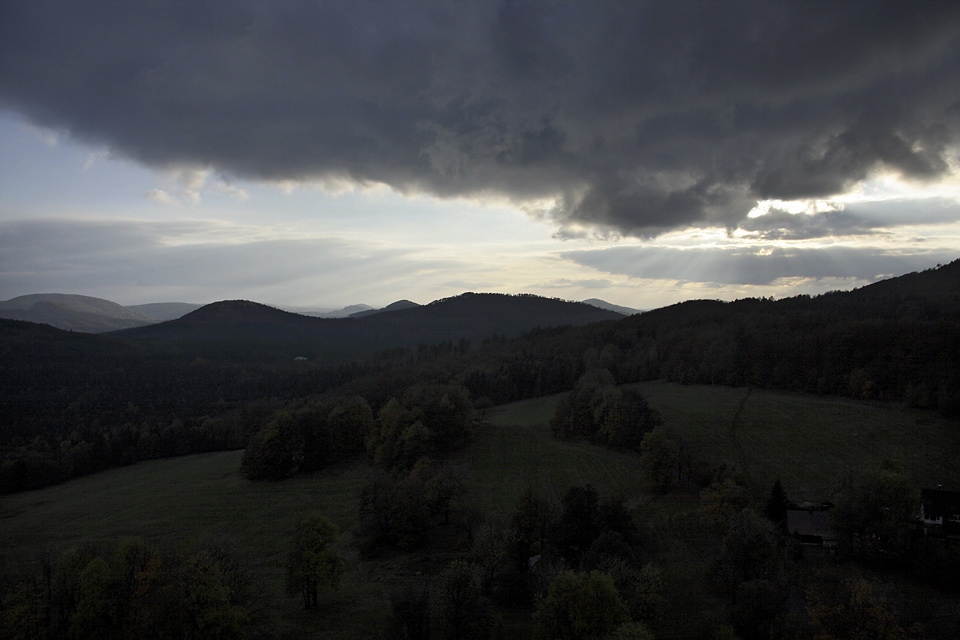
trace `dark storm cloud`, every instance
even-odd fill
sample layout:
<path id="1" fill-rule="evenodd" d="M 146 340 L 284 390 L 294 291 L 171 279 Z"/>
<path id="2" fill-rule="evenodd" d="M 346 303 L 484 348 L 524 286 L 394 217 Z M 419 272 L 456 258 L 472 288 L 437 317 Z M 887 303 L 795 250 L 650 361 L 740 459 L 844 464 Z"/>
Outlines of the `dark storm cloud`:
<path id="1" fill-rule="evenodd" d="M 872 282 L 882 278 L 928 268 L 955 259 L 955 251 L 938 251 L 907 253 L 889 252 L 872 248 L 831 247 L 816 249 L 789 249 L 777 248 L 769 250 L 726 248 L 699 248 L 695 250 L 664 247 L 619 246 L 604 249 L 563 252 L 561 258 L 608 273 L 643 279 L 665 279 L 683 282 L 711 283 L 715 285 L 769 285 L 781 278 L 823 279 L 838 278 Z"/>
<path id="2" fill-rule="evenodd" d="M 879 225 L 863 219 L 844 210 L 831 210 L 816 212 L 811 214 L 805 213 L 793 214 L 780 210 L 773 209 L 768 213 L 762 216 L 745 220 L 739 225 L 739 229 L 748 232 L 753 237 L 765 240 L 800 240 L 829 237 L 872 234 Z"/>
<path id="3" fill-rule="evenodd" d="M 960 2 L 766 2 L 532 2 L 232 2 L 60 3 L 11 0 L 0 4 L 0 102 L 42 125 L 64 130 L 150 165 L 190 164 L 213 167 L 228 176 L 269 180 L 334 177 L 387 183 L 398 190 L 448 196 L 494 194 L 521 200 L 551 198 L 557 203 L 548 213 L 567 234 L 585 226 L 641 236 L 689 225 L 736 225 L 760 198 L 829 197 L 881 168 L 923 181 L 950 172 L 946 154 L 956 153 L 960 117 Z"/>

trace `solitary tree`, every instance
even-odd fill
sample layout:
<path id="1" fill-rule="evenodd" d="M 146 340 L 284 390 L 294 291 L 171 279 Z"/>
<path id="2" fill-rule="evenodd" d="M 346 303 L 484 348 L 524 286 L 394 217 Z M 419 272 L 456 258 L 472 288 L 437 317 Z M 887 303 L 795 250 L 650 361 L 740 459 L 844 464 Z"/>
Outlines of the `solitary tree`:
<path id="1" fill-rule="evenodd" d="M 772 522 L 780 527 L 785 531 L 786 529 L 787 496 L 779 479 L 776 479 L 772 488 L 771 493 L 764 510 L 764 515 Z"/>
<path id="2" fill-rule="evenodd" d="M 571 487 L 562 499 L 562 512 L 554 527 L 553 540 L 564 559 L 572 563 L 578 563 L 583 555 L 601 533 L 601 529 L 598 492 L 591 484 Z"/>
<path id="3" fill-rule="evenodd" d="M 339 582 L 344 570 L 345 561 L 333 547 L 338 537 L 337 526 L 321 515 L 314 515 L 301 521 L 296 528 L 287 562 L 287 591 L 290 596 L 300 593 L 306 610 L 318 607 L 318 594 L 339 588 Z"/>
<path id="4" fill-rule="evenodd" d="M 528 487 L 520 497 L 514 509 L 510 522 L 510 528 L 513 534 L 513 545 L 512 556 L 517 569 L 527 570 L 530 558 L 543 552 L 549 535 L 556 516 L 557 509 L 556 505 L 548 501 L 531 487 Z"/>
<path id="5" fill-rule="evenodd" d="M 644 434 L 641 444 L 641 465 L 648 480 L 658 492 L 664 493 L 672 486 L 678 473 L 680 458 L 680 452 L 679 445 L 667 436 L 666 430 L 662 427 L 658 427 Z"/>
<path id="6" fill-rule="evenodd" d="M 785 559 L 783 551 L 779 545 L 773 525 L 750 509 L 745 509 L 731 519 L 727 534 L 722 543 L 719 555 L 714 566 L 715 574 L 721 587 L 725 590 L 732 601 L 736 600 L 738 587 L 743 583 L 757 580 L 761 580 L 778 583 L 783 574 Z"/>
<path id="7" fill-rule="evenodd" d="M 396 640 L 429 640 L 430 634 L 430 602 L 429 591 L 423 587 L 409 587 L 391 596 L 391 614 L 388 625 L 387 637 Z"/>

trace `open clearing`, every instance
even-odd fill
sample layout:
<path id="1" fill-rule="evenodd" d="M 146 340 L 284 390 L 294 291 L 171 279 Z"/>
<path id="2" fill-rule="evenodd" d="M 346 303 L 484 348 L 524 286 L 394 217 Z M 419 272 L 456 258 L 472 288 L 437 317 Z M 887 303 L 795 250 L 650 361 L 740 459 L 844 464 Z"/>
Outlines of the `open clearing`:
<path id="1" fill-rule="evenodd" d="M 897 459 L 902 463 L 918 487 L 935 487 L 942 483 L 945 488 L 960 489 L 960 422 L 941 418 L 933 412 L 909 409 L 898 405 L 856 401 L 848 399 L 714 386 L 686 386 L 655 382 L 640 384 L 644 396 L 661 414 L 667 427 L 687 444 L 695 456 L 715 465 L 724 462 L 734 464 L 744 472 L 758 496 L 766 497 L 775 479 L 780 478 L 791 499 L 817 501 L 829 498 L 839 475 L 875 468 L 885 459 Z"/>

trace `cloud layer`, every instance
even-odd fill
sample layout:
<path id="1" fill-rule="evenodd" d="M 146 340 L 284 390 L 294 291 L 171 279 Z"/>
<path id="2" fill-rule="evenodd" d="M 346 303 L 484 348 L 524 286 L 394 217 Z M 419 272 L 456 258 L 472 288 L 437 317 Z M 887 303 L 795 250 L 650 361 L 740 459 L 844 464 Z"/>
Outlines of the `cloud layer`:
<path id="1" fill-rule="evenodd" d="M 579 265 L 592 267 L 602 272 L 642 279 L 667 279 L 681 282 L 704 283 L 719 287 L 728 285 L 763 286 L 786 280 L 800 281 L 839 279 L 864 284 L 880 279 L 927 268 L 937 262 L 946 263 L 957 258 L 955 252 L 933 249 L 926 251 L 900 252 L 867 247 L 859 248 L 846 247 L 775 249 L 713 248 L 682 249 L 673 247 L 651 247 L 620 246 L 602 249 L 563 252 L 562 257 Z"/>
<path id="2" fill-rule="evenodd" d="M 686 226 L 737 226 L 762 199 L 829 198 L 881 170 L 919 181 L 939 179 L 956 170 L 960 120 L 960 3 L 952 2 L 620 2 L 423 2 L 198 2 L 105 3 L 9 2 L 0 3 L 0 104 L 26 115 L 35 123 L 99 144 L 150 166 L 207 168 L 238 179 L 379 182 L 401 191 L 443 196 L 503 196 L 551 218 L 568 235 L 590 228 L 643 237 Z M 850 220 L 820 218 L 827 227 L 849 224 Z M 818 229 L 794 229 L 798 237 L 816 234 Z"/>
<path id="3" fill-rule="evenodd" d="M 206 221 L 183 220 L 159 222 L 92 220 L 41 219 L 0 222 L 0 279 L 6 283 L 5 296 L 36 292 L 77 292 L 117 299 L 124 303 L 165 301 L 170 299 L 202 302 L 243 296 L 266 302 L 287 302 L 293 300 L 339 300 L 345 292 L 362 298 L 383 287 L 397 291 L 417 273 L 443 273 L 449 264 L 415 256 L 411 252 L 393 248 L 361 247 L 338 238 L 317 237 L 304 239 L 261 236 L 262 230 Z"/>

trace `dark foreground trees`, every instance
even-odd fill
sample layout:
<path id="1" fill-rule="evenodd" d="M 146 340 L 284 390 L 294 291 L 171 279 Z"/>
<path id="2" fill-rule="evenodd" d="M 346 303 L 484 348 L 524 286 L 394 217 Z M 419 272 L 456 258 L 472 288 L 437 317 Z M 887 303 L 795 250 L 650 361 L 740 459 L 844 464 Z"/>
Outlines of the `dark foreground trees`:
<path id="1" fill-rule="evenodd" d="M 905 568 L 911 561 L 913 534 L 915 530 L 914 518 L 919 511 L 919 492 L 910 480 L 901 463 L 894 460 L 885 460 L 879 468 L 855 477 L 846 478 L 841 489 L 835 498 L 836 506 L 832 513 L 832 522 L 839 537 L 839 549 L 842 554 L 851 556 L 882 566 L 893 568 Z"/>
<path id="2" fill-rule="evenodd" d="M 835 585 L 834 589 L 808 593 L 809 606 L 808 612 L 812 620 L 820 629 L 819 640 L 898 640 L 907 637 L 884 598 L 876 592 L 871 583 L 864 579 L 846 579 Z"/>
<path id="3" fill-rule="evenodd" d="M 435 598 L 435 612 L 437 636 L 443 640 L 485 640 L 489 635 L 491 624 L 491 617 L 488 604 L 482 596 L 479 577 L 475 568 L 463 561 L 455 561 L 446 567 L 439 577 L 439 582 Z"/>
<path id="4" fill-rule="evenodd" d="M 536 639 L 541 640 L 579 640 L 600 639 L 613 632 L 621 625 L 629 621 L 628 609 L 618 594 L 614 583 L 610 576 L 598 572 L 582 573 L 569 571 L 559 575 L 550 585 L 547 596 L 540 604 L 534 614 L 536 626 Z"/>
<path id="5" fill-rule="evenodd" d="M 223 545 L 209 544 L 185 553 L 157 549 L 138 539 L 123 540 L 110 550 L 78 549 L 59 556 L 47 556 L 39 567 L 32 568 L 15 577 L 8 575 L 3 581 L 0 637 L 15 639 L 40 639 L 67 638 L 73 640 L 133 639 L 158 640 L 171 638 L 224 640 L 249 638 L 263 613 L 259 608 L 259 591 L 240 562 Z"/>

